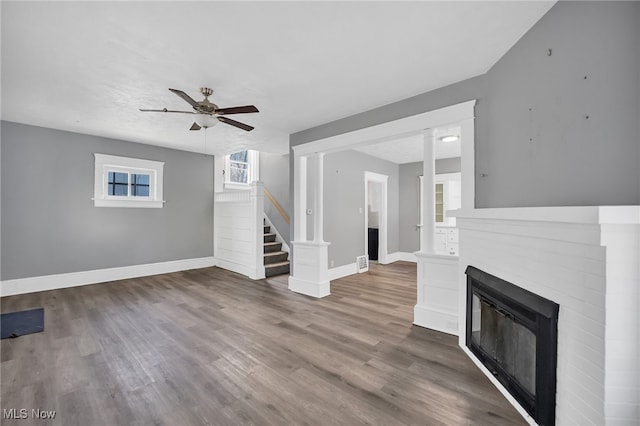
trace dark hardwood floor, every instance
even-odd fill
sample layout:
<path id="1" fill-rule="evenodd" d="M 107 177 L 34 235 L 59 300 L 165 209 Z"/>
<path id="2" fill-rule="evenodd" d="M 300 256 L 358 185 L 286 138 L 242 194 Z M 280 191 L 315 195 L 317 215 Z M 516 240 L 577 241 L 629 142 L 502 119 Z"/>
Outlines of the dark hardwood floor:
<path id="1" fill-rule="evenodd" d="M 217 267 L 3 298 L 0 310 L 7 312 L 43 306 L 45 310 L 45 332 L 1 341 L 1 409 L 28 409 L 29 420 L 2 419 L 2 424 L 117 425 L 230 425 L 243 424 L 266 425 L 355 425 L 359 424 L 490 425 L 527 424 L 457 346 L 455 337 L 411 325 L 416 294 L 416 264 L 399 262 L 387 266 L 371 265 L 371 271 L 332 282 L 332 295 L 318 300 L 288 291 L 285 275 L 255 282 Z M 31 419 L 32 409 L 56 410 L 55 420 Z"/>

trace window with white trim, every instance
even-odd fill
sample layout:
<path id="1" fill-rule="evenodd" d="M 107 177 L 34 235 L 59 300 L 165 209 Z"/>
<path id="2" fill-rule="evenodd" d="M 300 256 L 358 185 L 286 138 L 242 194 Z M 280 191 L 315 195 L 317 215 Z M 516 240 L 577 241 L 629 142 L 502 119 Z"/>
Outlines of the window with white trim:
<path id="1" fill-rule="evenodd" d="M 94 198 L 94 207 L 128 207 L 151 208 L 162 208 L 164 203 L 163 196 L 163 172 L 164 162 L 124 157 L 95 153 Z"/>
<path id="2" fill-rule="evenodd" d="M 259 180 L 259 152 L 252 150 L 244 150 L 230 154 L 225 157 L 225 187 L 229 188 L 244 189 L 252 182 Z"/>

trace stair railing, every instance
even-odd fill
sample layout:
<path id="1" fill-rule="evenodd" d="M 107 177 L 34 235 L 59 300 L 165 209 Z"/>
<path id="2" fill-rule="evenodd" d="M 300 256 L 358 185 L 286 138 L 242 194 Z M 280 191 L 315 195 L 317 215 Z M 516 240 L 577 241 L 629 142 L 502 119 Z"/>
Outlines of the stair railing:
<path id="1" fill-rule="evenodd" d="M 287 213 L 268 190 L 267 188 L 264 188 L 264 194 L 266 197 L 272 204 L 279 213 L 283 219 L 287 224 L 290 224 L 290 219 Z"/>

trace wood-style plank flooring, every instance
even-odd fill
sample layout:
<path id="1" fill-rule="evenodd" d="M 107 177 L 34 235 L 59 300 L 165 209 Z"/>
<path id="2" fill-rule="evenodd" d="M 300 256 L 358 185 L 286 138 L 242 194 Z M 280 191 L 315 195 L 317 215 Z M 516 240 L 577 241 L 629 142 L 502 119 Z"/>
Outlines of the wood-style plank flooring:
<path id="1" fill-rule="evenodd" d="M 288 291 L 285 275 L 255 282 L 217 267 L 2 298 L 2 313 L 43 306 L 45 310 L 45 332 L 1 341 L 1 409 L 37 409 L 57 411 L 54 420 L 2 420 L 3 425 L 55 424 L 60 425 L 289 425 L 356 425 L 361 424 L 406 425 L 512 425 L 526 423 L 457 346 L 455 337 L 411 325 L 416 294 L 416 264 L 400 262 L 388 266 L 372 265 L 370 272 L 332 281 L 332 295 L 318 300 Z"/>

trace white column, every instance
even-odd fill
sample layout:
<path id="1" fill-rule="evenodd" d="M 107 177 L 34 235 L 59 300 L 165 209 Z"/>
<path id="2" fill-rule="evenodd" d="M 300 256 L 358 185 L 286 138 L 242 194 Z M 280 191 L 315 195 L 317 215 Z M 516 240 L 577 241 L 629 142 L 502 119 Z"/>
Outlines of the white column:
<path id="1" fill-rule="evenodd" d="M 474 126 L 474 118 L 470 118 L 461 122 L 461 133 L 460 137 L 461 145 L 461 207 L 463 211 L 472 211 L 475 207 L 475 177 Z"/>
<path id="2" fill-rule="evenodd" d="M 293 241 L 307 241 L 307 217 L 306 213 L 307 199 L 307 157 L 301 156 L 296 156 L 294 160 L 294 232 Z"/>
<path id="3" fill-rule="evenodd" d="M 311 156 L 312 163 L 310 168 L 309 183 L 307 183 L 307 157 L 296 157 L 294 181 L 295 225 L 294 224 L 295 239 L 292 243 L 293 249 L 293 269 L 288 281 L 290 290 L 299 293 L 318 298 L 324 297 L 330 294 L 330 282 L 328 278 L 328 249 L 329 243 L 323 241 L 323 161 L 324 153 L 317 153 Z M 314 213 L 313 218 L 313 225 L 314 237 L 313 241 L 307 241 L 306 216 L 307 184 L 312 192 L 312 201 Z"/>
<path id="4" fill-rule="evenodd" d="M 422 194 L 422 205 L 421 205 L 423 221 L 422 226 L 420 249 L 420 253 L 435 253 L 435 143 L 433 130 L 427 129 L 423 131 L 424 143 L 423 177 Z"/>
<path id="5" fill-rule="evenodd" d="M 314 185 L 314 211 L 314 242 L 318 243 L 320 242 L 324 242 L 323 237 L 323 163 L 324 153 L 316 153 L 314 158 L 316 163 Z"/>

